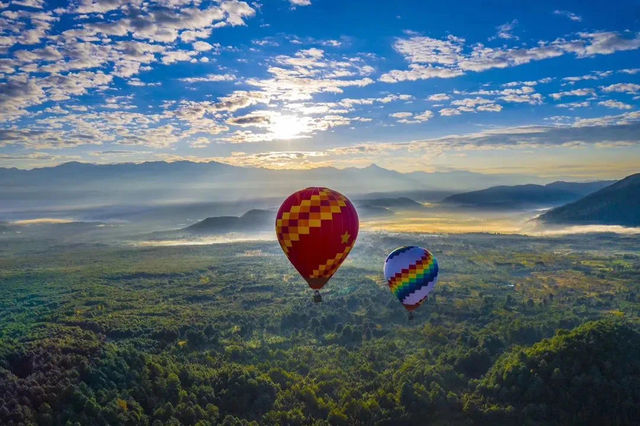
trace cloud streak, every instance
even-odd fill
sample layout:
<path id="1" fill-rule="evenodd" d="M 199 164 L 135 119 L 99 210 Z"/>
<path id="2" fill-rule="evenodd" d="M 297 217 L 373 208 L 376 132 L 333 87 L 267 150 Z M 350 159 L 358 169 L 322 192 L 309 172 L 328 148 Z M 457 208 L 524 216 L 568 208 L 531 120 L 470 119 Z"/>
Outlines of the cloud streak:
<path id="1" fill-rule="evenodd" d="M 305 168 L 332 165 L 366 165 L 372 162 L 384 162 L 386 158 L 402 159 L 412 164 L 423 158 L 428 162 L 445 153 L 484 151 L 527 150 L 539 148 L 555 148 L 578 149 L 586 147 L 604 150 L 617 147 L 640 146 L 640 113 L 625 113 L 619 115 L 602 117 L 588 121 L 579 120 L 568 126 L 529 126 L 495 129 L 479 132 L 403 142 L 369 142 L 346 146 L 338 146 L 319 151 L 301 151 L 252 153 L 238 152 L 229 157 L 217 157 L 216 160 L 236 165 L 265 167 L 270 168 Z M 396 112 L 394 118 L 406 119 L 412 117 L 413 113 Z"/>
<path id="2" fill-rule="evenodd" d="M 513 67 L 537 61 L 573 54 L 580 58 L 614 53 L 620 51 L 640 49 L 640 35 L 636 34 L 631 38 L 623 37 L 615 32 L 580 32 L 577 38 L 570 40 L 559 38 L 551 42 L 539 41 L 535 47 L 506 48 L 502 47 L 488 47 L 480 43 L 467 46 L 465 39 L 451 35 L 444 39 L 421 36 L 397 39 L 393 47 L 409 64 L 409 70 L 392 70 L 380 76 L 380 81 L 388 83 L 434 78 L 451 78 L 461 76 L 468 72 L 480 72 L 492 69 Z"/>

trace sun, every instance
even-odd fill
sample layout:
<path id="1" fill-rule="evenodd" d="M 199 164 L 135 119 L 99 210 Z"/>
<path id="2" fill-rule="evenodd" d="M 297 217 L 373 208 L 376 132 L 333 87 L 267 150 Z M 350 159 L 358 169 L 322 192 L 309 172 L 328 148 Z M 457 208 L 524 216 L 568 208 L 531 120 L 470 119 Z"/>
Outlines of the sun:
<path id="1" fill-rule="evenodd" d="M 274 139 L 293 139 L 302 137 L 304 133 L 308 130 L 308 119 L 292 115 L 277 115 L 271 119 L 269 130 L 272 134 Z"/>

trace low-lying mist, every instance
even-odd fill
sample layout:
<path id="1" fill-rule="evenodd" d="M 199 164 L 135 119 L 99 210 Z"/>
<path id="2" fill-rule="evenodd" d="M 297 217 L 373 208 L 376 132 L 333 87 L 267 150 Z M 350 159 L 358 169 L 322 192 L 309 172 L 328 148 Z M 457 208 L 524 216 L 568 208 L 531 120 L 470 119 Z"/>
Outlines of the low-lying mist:
<path id="1" fill-rule="evenodd" d="M 276 241 L 272 223 L 279 200 L 271 199 L 257 199 L 236 202 L 131 206 L 111 206 L 101 209 L 66 210 L 50 217 L 50 211 L 42 211 L 40 217 L 37 211 L 31 211 L 24 216 L 14 215 L 8 220 L 0 221 L 0 238 L 10 245 L 24 238 L 42 245 L 71 244 L 104 244 L 143 247 L 205 245 L 255 241 Z M 546 224 L 536 219 L 543 209 L 512 210 L 500 210 L 457 208 L 435 202 L 418 204 L 407 209 L 399 204 L 375 210 L 366 199 L 360 203 L 359 211 L 361 232 L 452 234 L 474 233 L 509 234 L 549 237 L 572 234 L 609 233 L 636 235 L 640 234 L 640 228 L 594 225 L 566 226 Z M 256 209 L 263 209 L 263 220 L 254 227 L 245 225 L 241 230 L 226 226 L 224 220 L 216 222 L 216 227 L 193 230 L 192 226 L 208 218 L 234 219 Z"/>

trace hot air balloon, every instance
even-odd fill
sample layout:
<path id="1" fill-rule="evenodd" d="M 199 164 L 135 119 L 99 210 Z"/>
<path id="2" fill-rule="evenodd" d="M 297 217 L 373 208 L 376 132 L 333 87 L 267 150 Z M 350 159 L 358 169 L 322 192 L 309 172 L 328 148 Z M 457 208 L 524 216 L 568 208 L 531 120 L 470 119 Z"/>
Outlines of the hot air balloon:
<path id="1" fill-rule="evenodd" d="M 400 301 L 409 312 L 409 320 L 413 319 L 413 311 L 423 303 L 436 284 L 438 279 L 438 264 L 436 258 L 427 250 L 423 248 L 415 246 L 399 247 L 392 251 L 388 256 L 385 262 L 384 269 L 384 274 L 391 291 Z"/>
<path id="2" fill-rule="evenodd" d="M 357 237 L 359 226 L 358 216 L 353 204 L 343 195 L 325 187 L 310 187 L 294 193 L 283 202 L 276 216 L 276 234 L 281 247 L 292 264 L 315 292 L 314 297 L 315 302 L 321 301 L 320 290 L 334 274 L 346 258 L 353 246 Z"/>

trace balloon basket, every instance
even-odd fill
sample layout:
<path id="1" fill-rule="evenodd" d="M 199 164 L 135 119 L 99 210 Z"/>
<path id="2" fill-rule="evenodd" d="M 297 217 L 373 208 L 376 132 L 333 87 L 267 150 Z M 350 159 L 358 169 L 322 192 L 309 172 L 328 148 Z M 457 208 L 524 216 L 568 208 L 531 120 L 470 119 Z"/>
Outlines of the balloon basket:
<path id="1" fill-rule="evenodd" d="M 318 290 L 317 289 L 314 293 L 313 297 L 313 301 L 314 303 L 318 303 L 322 302 L 322 297 Z"/>
<path id="2" fill-rule="evenodd" d="M 408 316 L 408 320 L 411 321 L 414 319 L 414 315 L 413 311 L 410 311 Z"/>

